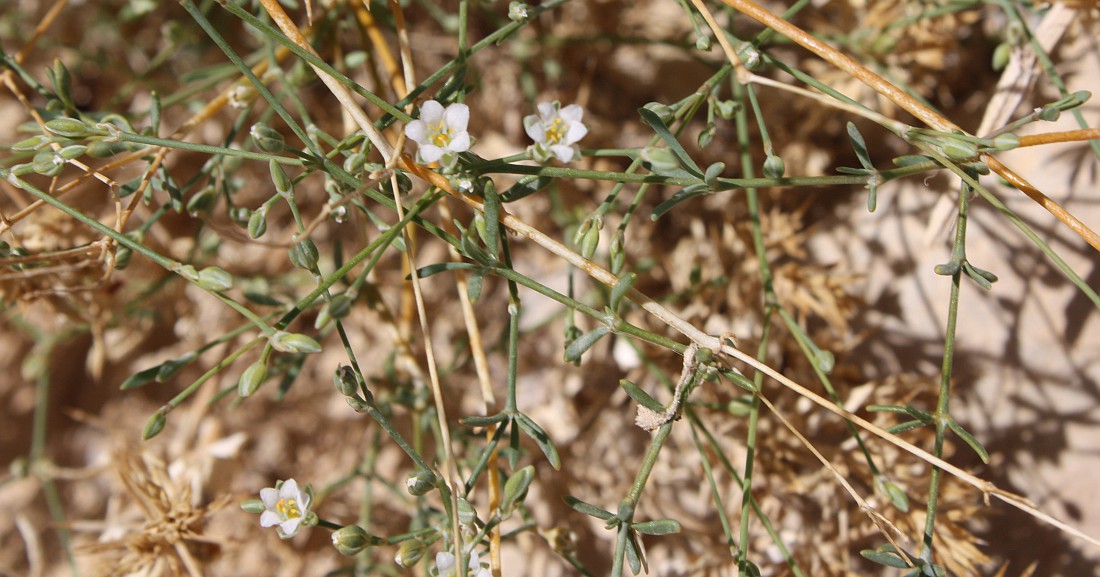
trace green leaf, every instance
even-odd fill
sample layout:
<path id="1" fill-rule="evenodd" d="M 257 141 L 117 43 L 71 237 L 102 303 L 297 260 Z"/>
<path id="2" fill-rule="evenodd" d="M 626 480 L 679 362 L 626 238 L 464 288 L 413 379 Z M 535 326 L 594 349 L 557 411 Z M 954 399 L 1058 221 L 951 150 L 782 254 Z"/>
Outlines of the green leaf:
<path id="1" fill-rule="evenodd" d="M 497 424 L 508 418 L 505 414 L 497 414 L 499 415 L 487 416 L 479 416 L 465 417 L 460 419 L 460 422 L 465 425 L 472 427 L 488 427 L 486 426 Z"/>
<path id="2" fill-rule="evenodd" d="M 903 569 L 911 566 L 895 552 L 883 550 L 885 548 L 880 548 L 876 550 L 861 550 L 860 555 L 873 562 L 890 567 Z"/>
<path id="3" fill-rule="evenodd" d="M 615 516 L 611 512 L 595 506 L 569 495 L 563 497 L 564 502 L 571 508 L 583 514 L 591 516 L 606 521 L 611 519 Z"/>
<path id="4" fill-rule="evenodd" d="M 623 298 L 627 295 L 637 280 L 637 275 L 634 273 L 629 273 L 620 277 L 611 290 L 609 302 L 611 309 L 617 313 Z"/>
<path id="5" fill-rule="evenodd" d="M 847 124 L 847 131 L 853 145 L 854 150 L 862 166 L 869 170 L 874 170 L 873 164 L 871 163 L 865 140 L 854 123 L 849 121 Z"/>
<path id="6" fill-rule="evenodd" d="M 501 202 L 506 203 L 515 201 L 531 195 L 544 189 L 555 179 L 549 177 L 534 175 L 527 175 L 522 178 L 514 185 L 500 195 Z"/>
<path id="7" fill-rule="evenodd" d="M 975 451 L 985 464 L 989 464 L 990 458 L 988 451 L 985 448 L 971 433 L 965 429 L 953 419 L 949 419 L 947 423 L 949 428 L 965 442 Z"/>
<path id="8" fill-rule="evenodd" d="M 631 523 L 631 528 L 639 533 L 649 535 L 663 535 L 680 533 L 682 529 L 681 524 L 675 520 L 671 519 L 662 519 L 658 520 L 636 523 Z"/>
<path id="9" fill-rule="evenodd" d="M 639 113 L 646 124 L 650 126 L 667 145 L 672 152 L 678 157 L 682 165 L 688 169 L 695 177 L 702 177 L 704 173 L 702 169 L 694 162 L 667 126 L 655 112 L 645 108 L 640 108 Z"/>
<path id="10" fill-rule="evenodd" d="M 534 478 L 534 468 L 531 464 L 516 472 L 506 481 L 500 508 L 504 512 L 510 512 L 518 503 L 522 503 Z"/>
<path id="11" fill-rule="evenodd" d="M 888 432 L 896 435 L 928 425 L 928 423 L 917 420 L 912 420 L 887 428 Z"/>
<path id="12" fill-rule="evenodd" d="M 162 383 L 172 378 L 182 368 L 197 358 L 196 352 L 190 352 L 174 360 L 166 361 L 159 366 L 156 375 L 156 381 Z"/>
<path id="13" fill-rule="evenodd" d="M 417 270 L 417 276 L 420 278 L 426 278 L 443 272 L 455 270 L 480 270 L 482 266 L 470 263 L 448 262 L 446 263 L 437 263 L 423 267 Z"/>
<path id="14" fill-rule="evenodd" d="M 132 375 L 123 382 L 120 386 L 120 390 L 129 390 L 141 387 L 154 381 L 160 372 L 162 364 L 139 371 Z"/>
<path id="15" fill-rule="evenodd" d="M 471 303 L 474 304 L 478 301 L 482 291 L 484 279 L 484 274 L 480 271 L 476 271 L 467 278 L 467 295 Z"/>
<path id="16" fill-rule="evenodd" d="M 648 565 L 643 552 L 637 540 L 636 535 L 633 531 L 627 531 L 626 555 L 628 563 L 633 573 L 636 575 L 640 574 L 644 569 L 648 574 Z"/>
<path id="17" fill-rule="evenodd" d="M 500 199 L 496 192 L 491 180 L 486 179 L 483 191 L 485 201 L 484 204 L 484 217 L 485 235 L 484 240 L 488 251 L 494 261 L 499 259 L 500 229 L 500 222 L 499 222 L 501 203 Z"/>
<path id="18" fill-rule="evenodd" d="M 521 430 L 537 444 L 551 465 L 556 470 L 560 470 L 560 458 L 557 451 L 545 431 L 526 415 L 520 413 L 515 416 L 515 421 L 519 428 Z"/>
<path id="19" fill-rule="evenodd" d="M 654 208 L 650 215 L 651 220 L 656 221 L 680 203 L 691 198 L 708 194 L 714 191 L 704 183 L 699 183 L 688 186 L 676 192 L 667 200 L 661 203 Z"/>
<path id="20" fill-rule="evenodd" d="M 604 336 L 611 332 L 611 329 L 604 324 L 591 331 L 583 334 L 568 345 L 565 351 L 564 358 L 566 362 L 575 363 L 579 361 L 584 352 L 585 352 L 593 346 Z"/>
<path id="21" fill-rule="evenodd" d="M 665 410 L 665 407 L 647 393 L 632 382 L 623 378 L 619 384 L 631 398 L 640 405 L 654 411 L 660 412 Z"/>

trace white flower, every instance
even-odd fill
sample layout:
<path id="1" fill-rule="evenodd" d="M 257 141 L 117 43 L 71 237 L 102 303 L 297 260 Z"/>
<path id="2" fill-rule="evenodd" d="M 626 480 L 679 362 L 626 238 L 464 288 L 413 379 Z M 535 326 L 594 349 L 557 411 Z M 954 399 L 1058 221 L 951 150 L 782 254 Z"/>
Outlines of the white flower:
<path id="1" fill-rule="evenodd" d="M 308 510 L 312 500 L 312 492 L 308 486 L 304 491 L 299 489 L 298 485 L 293 478 L 276 484 L 276 488 L 263 488 L 259 494 L 265 510 L 261 513 L 260 522 L 262 527 L 277 526 L 277 532 L 281 538 L 286 539 L 294 536 L 302 526 L 308 526 L 317 524 L 316 515 Z"/>
<path id="2" fill-rule="evenodd" d="M 420 118 L 408 123 L 405 128 L 405 136 L 418 144 L 417 163 L 428 164 L 438 161 L 445 167 L 453 167 L 457 162 L 457 154 L 469 150 L 472 142 L 467 130 L 469 118 L 469 108 L 465 104 L 453 103 L 444 108 L 440 103 L 434 100 L 429 100 L 420 107 Z"/>
<path id="3" fill-rule="evenodd" d="M 435 565 L 435 573 L 436 577 L 454 577 L 456 569 L 456 559 L 453 554 L 446 552 L 440 552 L 436 554 Z M 468 575 L 474 577 L 491 577 L 491 573 L 489 569 L 480 565 L 478 553 L 475 551 L 470 553 L 468 565 L 469 570 Z"/>
<path id="4" fill-rule="evenodd" d="M 576 143 L 587 134 L 588 129 L 581 121 L 583 114 L 583 108 L 575 104 L 561 108 L 559 102 L 550 103 L 539 103 L 537 115 L 530 115 L 524 118 L 524 125 L 527 135 L 536 142 L 528 149 L 535 160 L 539 162 L 547 162 L 552 156 L 563 162 L 579 159 L 580 151 Z"/>

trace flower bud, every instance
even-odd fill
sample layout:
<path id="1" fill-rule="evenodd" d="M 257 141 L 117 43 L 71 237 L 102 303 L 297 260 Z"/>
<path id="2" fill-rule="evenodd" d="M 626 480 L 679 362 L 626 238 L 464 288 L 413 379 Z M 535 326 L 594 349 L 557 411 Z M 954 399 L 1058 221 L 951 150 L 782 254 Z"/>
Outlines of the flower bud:
<path id="1" fill-rule="evenodd" d="M 281 164 L 274 159 L 269 161 L 269 171 L 274 185 L 278 194 L 283 197 L 289 199 L 293 198 L 294 194 L 292 181 L 286 173 Z"/>
<path id="2" fill-rule="evenodd" d="M 255 123 L 250 130 L 250 134 L 258 148 L 266 152 L 282 152 L 285 148 L 285 140 L 283 135 L 270 126 L 264 123 Z"/>
<path id="3" fill-rule="evenodd" d="M 204 289 L 213 292 L 219 292 L 227 290 L 233 287 L 234 283 L 234 279 L 227 271 L 215 266 L 210 266 L 198 272 L 197 284 Z"/>
<path id="4" fill-rule="evenodd" d="M 257 239 L 261 237 L 265 234 L 267 229 L 266 216 L 267 208 L 260 206 L 262 207 L 252 212 L 251 216 L 248 219 L 247 231 L 250 238 Z"/>
<path id="5" fill-rule="evenodd" d="M 369 534 L 362 528 L 356 525 L 349 525 L 336 530 L 332 535 L 333 546 L 343 555 L 348 556 L 352 556 L 356 555 L 370 546 L 380 544 L 382 541 L 378 538 Z"/>
<path id="6" fill-rule="evenodd" d="M 782 178 L 785 172 L 785 162 L 778 156 L 773 154 L 769 154 L 766 159 L 763 166 L 764 175 L 768 178 Z"/>
<path id="7" fill-rule="evenodd" d="M 333 376 L 334 383 L 338 391 L 345 396 L 356 396 L 358 393 L 358 383 L 352 367 L 347 365 L 341 365 L 335 372 Z"/>
<path id="8" fill-rule="evenodd" d="M 289 257 L 292 264 L 296 267 L 311 271 L 316 268 L 319 255 L 318 250 L 315 244 L 312 240 L 308 238 L 299 242 L 289 250 Z"/>
<path id="9" fill-rule="evenodd" d="M 94 134 L 93 130 L 81 120 L 65 117 L 59 117 L 50 120 L 45 123 L 45 128 L 50 132 L 62 136 L 75 139 L 89 136 Z"/>
<path id="10" fill-rule="evenodd" d="M 420 469 L 409 474 L 406 479 L 406 487 L 409 493 L 414 496 L 423 496 L 435 488 L 436 476 L 432 471 L 424 469 Z"/>
<path id="11" fill-rule="evenodd" d="M 29 151 L 38 149 L 51 141 L 50 137 L 40 134 L 20 141 L 10 146 L 10 149 L 16 151 Z"/>
<path id="12" fill-rule="evenodd" d="M 473 524 L 477 517 L 476 511 L 466 498 L 458 497 L 458 518 L 461 525 L 468 526 Z"/>
<path id="13" fill-rule="evenodd" d="M 404 568 L 410 568 L 416 565 L 423 557 L 427 549 L 426 544 L 418 539 L 411 539 L 401 543 L 394 558 L 396 564 Z"/>
<path id="14" fill-rule="evenodd" d="M 508 15 L 509 19 L 515 22 L 521 22 L 527 20 L 529 17 L 529 8 L 525 3 L 514 1 L 509 4 Z"/>
<path id="15" fill-rule="evenodd" d="M 639 155 L 644 161 L 648 162 L 652 171 L 658 175 L 662 175 L 676 171 L 681 168 L 680 161 L 674 153 L 665 148 L 653 147 L 646 147 L 640 151 Z"/>
<path id="16" fill-rule="evenodd" d="M 214 186 L 207 186 L 195 194 L 190 197 L 186 205 L 187 210 L 190 215 L 194 216 L 200 213 L 208 212 L 217 203 L 217 195 Z"/>
<path id="17" fill-rule="evenodd" d="M 62 171 L 65 165 L 65 161 L 60 155 L 56 154 L 52 150 L 46 149 L 36 153 L 32 164 L 34 172 L 42 175 L 51 177 L 56 176 Z"/>
<path id="18" fill-rule="evenodd" d="M 1004 133 L 993 138 L 993 148 L 999 151 L 1011 150 L 1018 147 L 1020 144 L 1020 139 L 1015 133 Z"/>
<path id="19" fill-rule="evenodd" d="M 304 335 L 295 333 L 289 333 L 285 331 L 278 331 L 269 338 L 272 347 L 281 352 L 290 353 L 314 353 L 322 351 L 321 345 L 313 339 Z"/>
<path id="20" fill-rule="evenodd" d="M 245 399 L 256 392 L 267 376 L 267 368 L 262 359 L 247 367 L 240 377 L 238 385 L 238 394 Z"/>
<path id="21" fill-rule="evenodd" d="M 966 160 L 977 156 L 977 144 L 969 141 L 956 138 L 948 138 L 943 141 L 941 148 L 944 154 L 949 158 L 953 160 Z"/>
<path id="22" fill-rule="evenodd" d="M 147 421 L 143 429 L 142 436 L 142 440 L 148 440 L 156 436 L 162 431 L 166 424 L 166 414 L 162 411 L 156 411 Z"/>
<path id="23" fill-rule="evenodd" d="M 77 158 L 85 154 L 88 148 L 87 146 L 83 145 L 74 144 L 72 145 L 66 146 L 57 151 L 57 153 L 62 159 L 69 160 Z"/>

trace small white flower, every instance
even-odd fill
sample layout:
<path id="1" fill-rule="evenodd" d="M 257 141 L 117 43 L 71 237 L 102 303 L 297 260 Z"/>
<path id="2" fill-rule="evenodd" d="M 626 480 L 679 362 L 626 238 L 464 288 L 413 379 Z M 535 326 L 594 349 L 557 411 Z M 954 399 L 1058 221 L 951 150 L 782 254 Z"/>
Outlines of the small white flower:
<path id="1" fill-rule="evenodd" d="M 580 158 L 580 151 L 576 143 L 587 134 L 588 129 L 581 121 L 583 114 L 583 108 L 575 104 L 561 108 L 557 101 L 550 103 L 539 103 L 537 115 L 530 115 L 524 118 L 524 126 L 527 134 L 536 143 L 527 149 L 536 161 L 544 163 L 554 156 L 561 162 L 568 162 Z"/>
<path id="2" fill-rule="evenodd" d="M 317 524 L 317 518 L 309 509 L 312 499 L 312 495 L 308 486 L 305 491 L 299 489 L 298 485 L 293 478 L 277 483 L 275 488 L 263 488 L 259 494 L 265 510 L 261 513 L 260 522 L 262 527 L 276 526 L 277 532 L 281 538 L 286 539 L 294 536 L 302 526 L 308 526 Z"/>
<path id="3" fill-rule="evenodd" d="M 509 5 L 508 16 L 510 20 L 517 22 L 521 22 L 529 18 L 529 7 L 524 3 L 517 1 L 512 1 Z"/>
<path id="4" fill-rule="evenodd" d="M 456 559 L 453 554 L 446 552 L 440 552 L 436 554 L 435 565 L 435 577 L 454 577 L 456 569 Z M 468 575 L 472 577 L 491 577 L 491 573 L 489 569 L 480 565 L 478 553 L 475 551 L 470 553 L 468 565 Z"/>
<path id="5" fill-rule="evenodd" d="M 453 103 L 444 108 L 440 103 L 434 100 L 429 100 L 420 107 L 420 118 L 408 123 L 405 128 L 405 136 L 418 144 L 417 163 L 428 164 L 439 161 L 446 168 L 454 167 L 457 162 L 457 154 L 469 150 L 472 142 L 467 130 L 469 118 L 469 108 L 465 104 Z"/>

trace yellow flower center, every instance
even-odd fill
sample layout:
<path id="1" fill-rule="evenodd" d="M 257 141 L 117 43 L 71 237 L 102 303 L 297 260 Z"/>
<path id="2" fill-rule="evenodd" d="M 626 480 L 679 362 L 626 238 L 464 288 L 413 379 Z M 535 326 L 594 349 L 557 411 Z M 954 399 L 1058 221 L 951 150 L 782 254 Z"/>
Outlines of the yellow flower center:
<path id="1" fill-rule="evenodd" d="M 276 507 L 278 511 L 284 518 L 289 519 L 298 518 L 302 516 L 302 512 L 298 506 L 296 500 L 292 499 L 282 499 L 278 502 Z"/>
<path id="2" fill-rule="evenodd" d="M 547 143 L 552 145 L 560 142 L 564 139 L 567 128 L 565 121 L 560 117 L 556 117 L 546 130 L 546 139 Z"/>
<path id="3" fill-rule="evenodd" d="M 451 140 L 451 135 L 450 130 L 446 128 L 442 121 L 437 125 L 433 126 L 429 125 L 429 128 L 432 133 L 430 140 L 432 144 L 441 148 L 445 148 Z"/>

